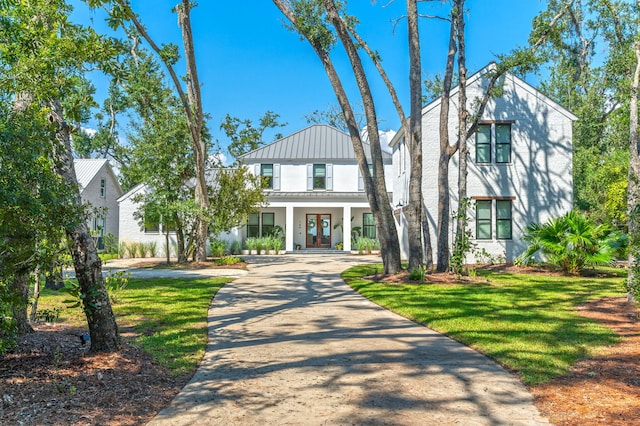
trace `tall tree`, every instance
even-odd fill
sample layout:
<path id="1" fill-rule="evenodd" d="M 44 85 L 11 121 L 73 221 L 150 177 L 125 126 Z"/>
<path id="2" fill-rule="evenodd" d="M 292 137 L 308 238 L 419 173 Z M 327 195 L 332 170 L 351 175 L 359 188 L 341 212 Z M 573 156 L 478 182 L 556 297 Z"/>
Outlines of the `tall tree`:
<path id="1" fill-rule="evenodd" d="M 69 187 L 74 188 L 74 201 L 77 206 L 81 206 L 71 147 L 71 128 L 66 121 L 61 99 L 67 99 L 87 63 L 105 63 L 112 58 L 116 51 L 112 42 L 96 35 L 92 30 L 70 24 L 67 18 L 71 10 L 64 1 L 35 0 L 8 5 L 6 2 L 1 4 L 3 21 L 1 39 L 5 54 L 1 55 L 4 70 L 2 86 L 27 105 L 40 107 L 47 112 L 48 123 L 39 123 L 53 129 L 54 136 L 51 141 L 49 156 L 56 172 Z M 101 262 L 86 222 L 82 220 L 67 226 L 64 230 L 71 242 L 73 260 L 77 278 L 83 297 L 83 305 L 86 315 L 92 342 L 91 351 L 114 351 L 120 348 L 120 337 L 103 280 Z"/>
<path id="2" fill-rule="evenodd" d="M 175 70 L 175 66 L 179 58 L 178 47 L 172 44 L 160 45 L 156 43 L 142 23 L 141 19 L 133 10 L 128 0 L 86 0 L 91 7 L 97 7 L 104 6 L 111 17 L 109 21 L 114 29 L 124 27 L 127 23 L 131 23 L 139 35 L 144 39 L 165 65 L 184 109 L 186 116 L 194 154 L 195 184 L 195 201 L 199 208 L 196 230 L 195 253 L 196 261 L 206 261 L 206 243 L 209 233 L 209 221 L 208 217 L 209 201 L 207 189 L 205 168 L 209 151 L 205 135 L 204 115 L 202 106 L 201 87 L 198 75 L 190 16 L 191 11 L 195 4 L 188 0 L 182 0 L 174 9 L 178 17 L 178 23 L 181 29 L 186 68 L 185 81 L 186 91 Z"/>
<path id="3" fill-rule="evenodd" d="M 397 273 L 400 269 L 400 248 L 392 210 L 389 201 L 384 178 L 384 172 L 376 112 L 368 81 L 355 44 L 345 23 L 342 19 L 338 8 L 334 2 L 329 0 L 296 0 L 290 1 L 272 0 L 291 24 L 291 28 L 296 31 L 308 41 L 321 61 L 333 88 L 347 122 L 355 155 L 359 165 L 370 207 L 374 216 L 379 237 L 385 273 Z M 356 118 L 340 77 L 330 57 L 330 53 L 336 42 L 336 37 L 339 38 L 349 57 L 365 111 L 372 159 L 373 176 L 370 172 Z M 347 22 L 354 22 L 350 17 Z M 335 33 L 331 30 L 333 26 Z"/>

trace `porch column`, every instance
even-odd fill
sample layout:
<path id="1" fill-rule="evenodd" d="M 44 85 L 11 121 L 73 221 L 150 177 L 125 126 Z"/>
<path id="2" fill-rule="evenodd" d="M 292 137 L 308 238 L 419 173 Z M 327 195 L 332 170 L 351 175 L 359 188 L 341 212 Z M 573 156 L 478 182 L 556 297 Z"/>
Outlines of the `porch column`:
<path id="1" fill-rule="evenodd" d="M 344 206 L 343 209 L 343 250 L 347 251 L 351 251 L 351 206 Z"/>
<path id="2" fill-rule="evenodd" d="M 287 205 L 285 208 L 285 250 L 288 252 L 293 252 L 294 248 L 294 207 L 291 205 Z"/>

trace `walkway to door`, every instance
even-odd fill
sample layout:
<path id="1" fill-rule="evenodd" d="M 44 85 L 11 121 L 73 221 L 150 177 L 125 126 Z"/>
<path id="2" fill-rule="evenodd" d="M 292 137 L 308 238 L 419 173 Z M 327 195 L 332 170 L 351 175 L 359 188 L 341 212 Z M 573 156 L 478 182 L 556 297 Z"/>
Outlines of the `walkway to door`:
<path id="1" fill-rule="evenodd" d="M 352 291 L 340 278 L 340 272 L 354 264 L 380 260 L 369 257 L 325 255 L 307 256 L 286 255 L 254 258 L 248 274 L 223 287 L 214 299 L 209 312 L 209 344 L 201 365 L 189 384 L 150 424 L 161 425 L 221 424 L 228 425 L 263 424 L 342 424 L 436 425 L 449 424 L 474 425 L 526 425 L 549 424 L 538 413 L 529 394 L 516 378 L 490 360 L 465 346 L 381 308 Z"/>

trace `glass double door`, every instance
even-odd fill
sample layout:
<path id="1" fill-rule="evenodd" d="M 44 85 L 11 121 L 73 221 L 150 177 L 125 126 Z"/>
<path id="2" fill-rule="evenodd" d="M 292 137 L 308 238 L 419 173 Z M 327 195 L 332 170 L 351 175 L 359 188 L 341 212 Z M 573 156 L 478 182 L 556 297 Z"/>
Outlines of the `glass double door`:
<path id="1" fill-rule="evenodd" d="M 331 248 L 331 214 L 306 214 L 306 248 Z"/>

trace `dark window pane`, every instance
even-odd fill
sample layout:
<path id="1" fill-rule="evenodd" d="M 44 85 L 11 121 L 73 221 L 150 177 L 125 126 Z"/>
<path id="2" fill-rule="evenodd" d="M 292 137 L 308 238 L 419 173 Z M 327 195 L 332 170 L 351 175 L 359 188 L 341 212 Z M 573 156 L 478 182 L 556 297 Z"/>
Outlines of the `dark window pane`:
<path id="1" fill-rule="evenodd" d="M 265 184 L 265 187 L 271 189 L 273 188 L 273 164 L 261 164 L 261 175 Z"/>

